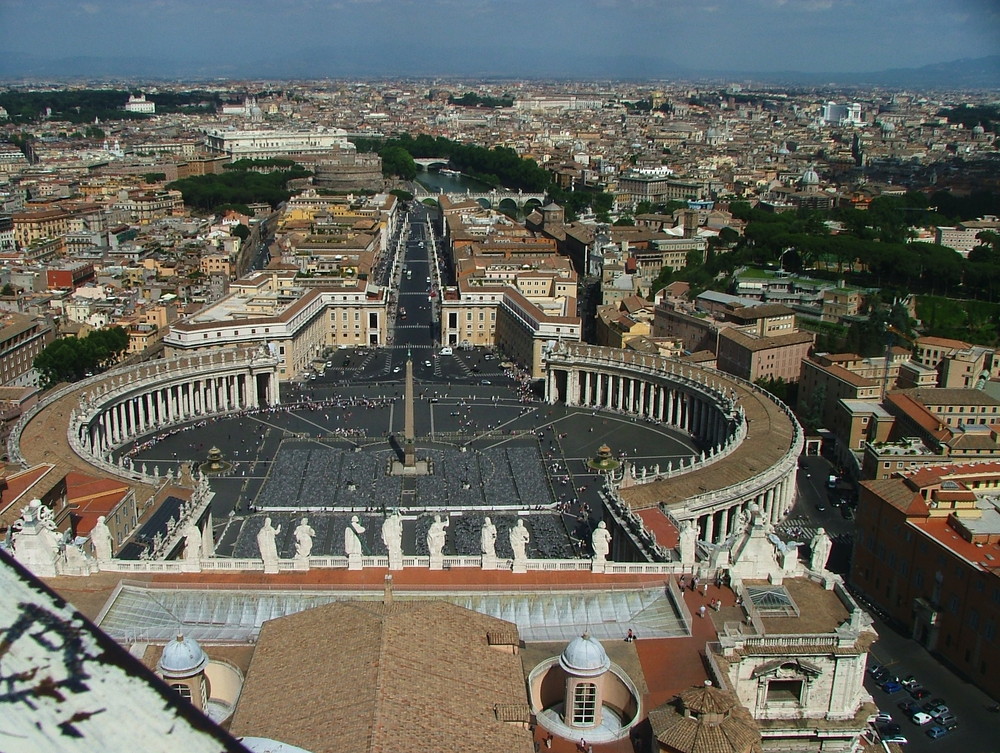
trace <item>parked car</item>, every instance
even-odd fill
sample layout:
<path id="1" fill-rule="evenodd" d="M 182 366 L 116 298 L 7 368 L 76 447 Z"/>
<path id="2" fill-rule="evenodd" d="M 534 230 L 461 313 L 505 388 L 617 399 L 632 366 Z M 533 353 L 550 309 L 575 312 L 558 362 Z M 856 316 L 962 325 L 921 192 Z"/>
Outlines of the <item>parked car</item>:
<path id="1" fill-rule="evenodd" d="M 898 708 L 907 716 L 910 717 L 915 713 L 922 711 L 922 708 L 916 703 L 912 701 L 905 701 L 898 704 Z"/>
<path id="2" fill-rule="evenodd" d="M 950 725 L 957 726 L 958 721 L 956 716 L 952 713 L 948 713 L 942 714 L 934 717 L 937 723 L 948 728 Z"/>
<path id="3" fill-rule="evenodd" d="M 892 679 L 882 683 L 881 689 L 886 693 L 891 695 L 902 691 L 904 688 L 902 684 L 896 680 Z"/>
<path id="4" fill-rule="evenodd" d="M 874 665 L 868 669 L 874 680 L 879 683 L 885 682 L 887 680 L 891 678 L 891 673 L 885 668 L 879 665 Z"/>
<path id="5" fill-rule="evenodd" d="M 905 745 L 909 742 L 907 738 L 902 735 L 895 735 L 888 737 L 882 737 L 883 742 L 888 743 L 894 743 L 900 745 Z"/>
<path id="6" fill-rule="evenodd" d="M 925 712 L 936 718 L 948 713 L 949 713 L 949 709 L 943 702 L 937 701 L 939 702 L 930 702 L 924 705 L 922 708 Z"/>
<path id="7" fill-rule="evenodd" d="M 881 737 L 890 736 L 901 733 L 901 726 L 897 723 L 891 722 L 883 724 L 876 725 L 876 729 L 880 736 Z"/>
<path id="8" fill-rule="evenodd" d="M 922 726 L 933 721 L 934 718 L 929 714 L 922 711 L 917 711 L 910 718 L 913 723 L 919 726 Z"/>
<path id="9" fill-rule="evenodd" d="M 927 736 L 932 739 L 937 739 L 949 733 L 950 729 L 938 724 L 934 724 L 927 729 L 926 732 Z"/>
<path id="10" fill-rule="evenodd" d="M 915 700 L 920 700 L 930 695 L 930 692 L 917 682 L 906 689 Z"/>
<path id="11" fill-rule="evenodd" d="M 891 715 L 886 712 L 880 711 L 869 717 L 868 722 L 875 725 L 892 723 L 893 720 Z"/>

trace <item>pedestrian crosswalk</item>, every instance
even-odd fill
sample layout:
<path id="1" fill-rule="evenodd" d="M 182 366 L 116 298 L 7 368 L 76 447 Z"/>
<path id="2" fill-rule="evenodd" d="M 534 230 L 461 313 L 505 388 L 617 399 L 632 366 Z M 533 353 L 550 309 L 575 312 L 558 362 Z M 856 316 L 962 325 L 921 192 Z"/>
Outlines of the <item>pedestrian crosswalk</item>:
<path id="1" fill-rule="evenodd" d="M 815 535 L 819 527 L 813 520 L 805 517 L 787 518 L 775 525 L 775 533 L 785 540 L 793 539 L 804 542 L 810 541 Z M 827 531 L 832 541 L 841 544 L 849 544 L 853 542 L 853 533 L 845 532 L 833 534 Z"/>

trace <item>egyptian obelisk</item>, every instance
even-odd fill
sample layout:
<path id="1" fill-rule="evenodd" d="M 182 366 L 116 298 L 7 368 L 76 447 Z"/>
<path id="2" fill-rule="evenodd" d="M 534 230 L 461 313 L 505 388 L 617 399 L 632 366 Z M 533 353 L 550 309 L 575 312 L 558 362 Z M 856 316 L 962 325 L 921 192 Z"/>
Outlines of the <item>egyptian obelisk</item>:
<path id="1" fill-rule="evenodd" d="M 408 349 L 405 371 L 405 387 L 404 398 L 405 402 L 404 413 L 404 469 L 416 469 L 414 417 L 413 363 L 411 354 Z M 403 470 L 405 473 L 414 471 Z"/>

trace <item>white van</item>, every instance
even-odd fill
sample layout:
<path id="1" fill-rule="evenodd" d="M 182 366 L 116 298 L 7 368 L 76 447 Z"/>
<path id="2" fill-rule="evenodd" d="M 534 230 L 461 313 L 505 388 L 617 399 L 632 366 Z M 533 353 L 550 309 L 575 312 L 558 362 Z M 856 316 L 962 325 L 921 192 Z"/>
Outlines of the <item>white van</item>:
<path id="1" fill-rule="evenodd" d="M 450 347 L 445 347 L 441 348 L 440 353 L 440 355 L 449 355 L 447 356 L 453 355 L 453 349 Z"/>

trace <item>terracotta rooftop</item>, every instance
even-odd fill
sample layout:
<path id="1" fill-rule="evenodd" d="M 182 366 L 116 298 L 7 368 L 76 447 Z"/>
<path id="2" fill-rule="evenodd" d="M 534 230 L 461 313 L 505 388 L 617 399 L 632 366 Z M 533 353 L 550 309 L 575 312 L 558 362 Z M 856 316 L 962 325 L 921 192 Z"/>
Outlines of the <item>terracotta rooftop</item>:
<path id="1" fill-rule="evenodd" d="M 316 753 L 348 753 L 398 751 L 437 753 L 442 750 L 475 753 L 491 748 L 506 751 L 532 751 L 531 733 L 525 727 L 497 720 L 494 705 L 526 705 L 520 660 L 509 648 L 505 651 L 489 646 L 487 633 L 518 633 L 515 625 L 443 602 L 341 602 L 320 607 L 264 623 L 231 726 L 233 734 L 274 738 Z"/>

